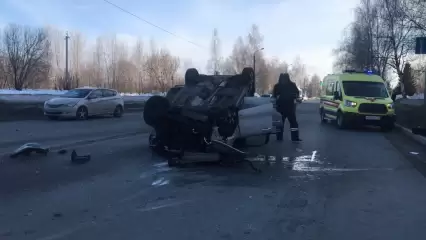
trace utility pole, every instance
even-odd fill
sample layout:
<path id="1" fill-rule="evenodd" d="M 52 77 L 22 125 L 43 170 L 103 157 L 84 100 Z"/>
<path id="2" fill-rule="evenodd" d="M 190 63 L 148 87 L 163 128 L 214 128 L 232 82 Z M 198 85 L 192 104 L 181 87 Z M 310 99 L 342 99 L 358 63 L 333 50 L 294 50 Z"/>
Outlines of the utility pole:
<path id="1" fill-rule="evenodd" d="M 66 32 L 65 41 L 65 46 L 66 50 L 65 55 L 65 87 L 66 87 L 68 91 L 70 87 L 69 81 L 69 77 L 68 60 L 68 41 L 70 37 L 69 38 L 68 32 Z"/>

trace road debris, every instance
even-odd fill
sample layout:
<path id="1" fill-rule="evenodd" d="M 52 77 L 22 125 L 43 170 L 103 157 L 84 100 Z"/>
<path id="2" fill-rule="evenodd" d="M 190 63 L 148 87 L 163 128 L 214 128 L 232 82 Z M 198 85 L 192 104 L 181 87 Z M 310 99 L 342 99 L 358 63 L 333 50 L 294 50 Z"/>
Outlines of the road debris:
<path id="1" fill-rule="evenodd" d="M 62 155 L 67 153 L 68 151 L 66 149 L 62 149 L 58 151 L 59 152 L 57 153 Z"/>
<path id="2" fill-rule="evenodd" d="M 15 150 L 10 156 L 11 158 L 15 158 L 22 155 L 29 156 L 32 154 L 30 153 L 35 153 L 45 155 L 49 152 L 49 148 L 41 147 L 43 146 L 37 143 L 27 143 L 23 145 Z"/>
<path id="3" fill-rule="evenodd" d="M 78 156 L 75 150 L 73 150 L 71 154 L 71 163 L 76 164 L 83 164 L 89 162 L 91 160 L 91 156 L 90 155 L 86 155 Z"/>

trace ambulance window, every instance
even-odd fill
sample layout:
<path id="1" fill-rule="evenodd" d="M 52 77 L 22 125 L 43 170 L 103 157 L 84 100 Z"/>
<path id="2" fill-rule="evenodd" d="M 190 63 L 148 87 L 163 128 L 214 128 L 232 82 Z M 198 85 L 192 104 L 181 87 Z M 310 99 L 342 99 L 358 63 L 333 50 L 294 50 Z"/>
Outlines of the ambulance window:
<path id="1" fill-rule="evenodd" d="M 336 82 L 335 87 L 335 92 L 336 90 L 339 94 L 340 96 L 342 94 L 341 89 L 340 82 Z"/>
<path id="2" fill-rule="evenodd" d="M 333 95 L 334 83 L 336 82 L 332 81 L 329 81 L 327 87 L 326 91 L 326 95 L 330 95 L 329 96 Z"/>

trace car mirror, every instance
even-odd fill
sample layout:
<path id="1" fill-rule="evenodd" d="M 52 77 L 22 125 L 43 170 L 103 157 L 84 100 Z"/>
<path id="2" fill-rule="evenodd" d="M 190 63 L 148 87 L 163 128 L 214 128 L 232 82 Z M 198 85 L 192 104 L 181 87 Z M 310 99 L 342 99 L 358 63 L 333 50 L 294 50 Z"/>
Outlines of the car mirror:
<path id="1" fill-rule="evenodd" d="M 88 98 L 90 101 L 92 99 L 96 99 L 98 97 L 95 95 L 89 95 Z"/>

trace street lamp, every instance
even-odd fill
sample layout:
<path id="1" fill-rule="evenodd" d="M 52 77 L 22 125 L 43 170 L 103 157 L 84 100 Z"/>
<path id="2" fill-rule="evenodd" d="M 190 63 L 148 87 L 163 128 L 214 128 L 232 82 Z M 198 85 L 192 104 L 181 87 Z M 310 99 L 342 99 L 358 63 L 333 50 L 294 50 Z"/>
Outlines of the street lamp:
<path id="1" fill-rule="evenodd" d="M 258 49 L 255 52 L 254 50 L 253 57 L 253 64 L 254 76 L 254 80 L 252 84 L 252 88 L 255 94 L 255 90 L 256 84 L 255 86 L 256 78 L 256 54 L 259 50 L 260 51 L 264 50 L 263 46 L 262 48 Z"/>

